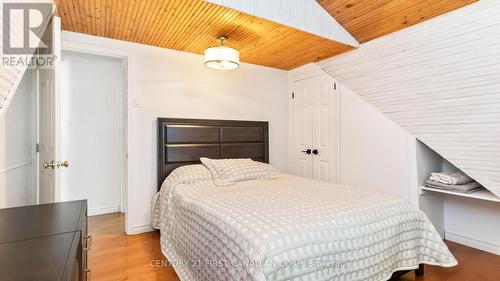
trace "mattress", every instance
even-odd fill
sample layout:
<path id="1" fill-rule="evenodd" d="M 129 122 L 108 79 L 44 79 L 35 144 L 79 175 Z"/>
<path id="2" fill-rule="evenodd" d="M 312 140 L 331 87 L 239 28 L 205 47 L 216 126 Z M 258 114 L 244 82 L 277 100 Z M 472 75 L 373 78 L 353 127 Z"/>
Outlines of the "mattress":
<path id="1" fill-rule="evenodd" d="M 246 181 L 228 186 L 215 186 L 207 169 L 201 165 L 190 165 L 176 169 L 164 182 L 153 203 L 153 226 L 161 230 L 161 249 L 182 281 L 235 280 L 273 281 L 284 280 L 308 281 L 313 280 L 366 280 L 377 281 L 388 280 L 394 271 L 416 269 L 420 263 L 448 267 L 456 265 L 456 261 L 425 214 L 401 199 L 360 188 L 333 184 L 282 174 L 276 179 Z"/>

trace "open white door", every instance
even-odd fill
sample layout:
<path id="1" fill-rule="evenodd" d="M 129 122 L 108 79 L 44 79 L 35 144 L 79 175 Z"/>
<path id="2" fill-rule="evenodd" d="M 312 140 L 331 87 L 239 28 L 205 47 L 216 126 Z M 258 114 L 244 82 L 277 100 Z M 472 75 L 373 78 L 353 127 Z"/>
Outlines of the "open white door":
<path id="1" fill-rule="evenodd" d="M 52 43 L 53 53 L 56 58 L 52 68 L 40 69 L 38 73 L 39 95 L 39 195 L 39 204 L 55 202 L 60 201 L 60 168 L 64 167 L 64 163 L 59 162 L 60 152 L 60 110 L 59 105 L 60 101 L 59 94 L 59 70 L 61 54 L 61 22 L 59 17 L 53 17 L 44 35 L 45 38 L 49 37 Z"/>

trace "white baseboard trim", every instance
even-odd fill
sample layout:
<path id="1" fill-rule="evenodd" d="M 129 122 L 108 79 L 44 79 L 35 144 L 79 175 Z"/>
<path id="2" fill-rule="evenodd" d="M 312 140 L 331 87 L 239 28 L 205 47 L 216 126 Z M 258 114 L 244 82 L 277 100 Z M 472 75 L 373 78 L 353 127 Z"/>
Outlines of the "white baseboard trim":
<path id="1" fill-rule="evenodd" d="M 149 224 L 145 224 L 143 225 L 138 225 L 134 226 L 129 230 L 125 231 L 127 232 L 127 235 L 134 235 L 149 232 L 156 230 Z"/>
<path id="2" fill-rule="evenodd" d="M 120 206 L 118 205 L 114 206 L 102 207 L 90 209 L 88 211 L 88 216 L 94 216 L 101 215 L 105 214 L 116 213 L 120 212 Z"/>
<path id="3" fill-rule="evenodd" d="M 474 248 L 484 251 L 492 253 L 498 255 L 500 255 L 500 245 L 496 245 L 489 242 L 482 241 L 455 233 L 445 232 L 445 239 L 454 242 L 468 246 Z"/>

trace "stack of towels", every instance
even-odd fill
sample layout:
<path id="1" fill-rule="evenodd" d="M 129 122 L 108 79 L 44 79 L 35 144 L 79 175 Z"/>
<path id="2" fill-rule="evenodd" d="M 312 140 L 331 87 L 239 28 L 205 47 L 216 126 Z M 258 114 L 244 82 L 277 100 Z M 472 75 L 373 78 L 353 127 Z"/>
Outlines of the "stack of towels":
<path id="1" fill-rule="evenodd" d="M 468 176 L 463 173 L 459 171 L 454 171 L 450 172 L 431 173 L 430 179 L 426 181 L 426 186 L 430 187 L 453 191 L 467 194 L 475 192 L 484 188 L 481 185 Z"/>

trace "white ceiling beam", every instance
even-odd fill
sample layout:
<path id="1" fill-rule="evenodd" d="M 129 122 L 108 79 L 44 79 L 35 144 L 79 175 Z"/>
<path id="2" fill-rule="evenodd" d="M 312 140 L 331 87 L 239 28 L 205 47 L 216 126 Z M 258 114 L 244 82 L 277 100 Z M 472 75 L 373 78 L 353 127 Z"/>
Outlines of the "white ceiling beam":
<path id="1" fill-rule="evenodd" d="M 300 30 L 331 40 L 347 45 L 355 47 L 359 47 L 359 42 L 347 31 L 327 12 L 314 0 L 207 0 L 205 1 L 235 10 Z"/>

